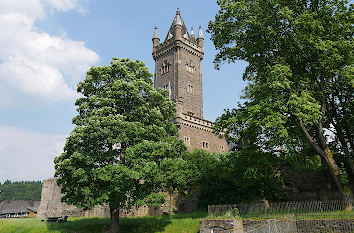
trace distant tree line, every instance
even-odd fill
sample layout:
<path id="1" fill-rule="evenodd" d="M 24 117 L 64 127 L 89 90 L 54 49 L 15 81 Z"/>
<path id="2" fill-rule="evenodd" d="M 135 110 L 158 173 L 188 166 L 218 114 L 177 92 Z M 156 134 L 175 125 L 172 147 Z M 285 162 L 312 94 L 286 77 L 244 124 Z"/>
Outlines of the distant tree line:
<path id="1" fill-rule="evenodd" d="M 0 183 L 0 202 L 1 202 L 7 199 L 24 200 L 31 200 L 40 201 L 41 197 L 42 183 L 41 181 L 25 181 L 13 182 L 9 180 L 7 180 L 3 183 L 4 184 Z"/>

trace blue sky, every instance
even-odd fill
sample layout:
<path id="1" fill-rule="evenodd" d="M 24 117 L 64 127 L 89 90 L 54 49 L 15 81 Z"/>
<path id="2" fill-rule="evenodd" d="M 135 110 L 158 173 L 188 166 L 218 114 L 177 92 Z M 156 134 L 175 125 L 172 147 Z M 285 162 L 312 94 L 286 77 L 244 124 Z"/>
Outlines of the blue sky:
<path id="1" fill-rule="evenodd" d="M 85 77 L 85 73 L 90 66 L 108 65 L 112 57 L 125 57 L 142 60 L 153 73 L 154 62 L 151 55 L 152 49 L 152 35 L 156 24 L 161 40 L 164 39 L 176 12 L 176 7 L 180 8 L 182 17 L 188 29 L 202 26 L 205 39 L 203 67 L 204 117 L 213 121 L 222 114 L 224 109 L 235 107 L 238 101 L 245 84 L 242 80 L 242 74 L 246 66 L 246 62 L 222 65 L 220 72 L 214 69 L 213 61 L 216 51 L 206 31 L 208 22 L 213 19 L 218 9 L 216 0 L 170 1 L 155 0 L 145 1 L 85 0 L 0 0 L 0 7 L 0 87 L 0 183 L 7 179 L 16 180 L 41 180 L 54 176 L 53 158 L 61 153 L 66 138 L 74 127 L 70 122 L 75 113 L 76 84 Z"/>

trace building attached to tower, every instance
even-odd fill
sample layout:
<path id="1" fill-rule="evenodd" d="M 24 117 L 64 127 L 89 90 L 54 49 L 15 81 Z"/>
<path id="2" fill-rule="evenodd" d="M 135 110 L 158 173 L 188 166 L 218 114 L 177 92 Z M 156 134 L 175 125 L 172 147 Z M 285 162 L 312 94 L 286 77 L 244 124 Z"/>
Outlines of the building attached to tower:
<path id="1" fill-rule="evenodd" d="M 203 119 L 203 100 L 202 77 L 202 68 L 201 64 L 204 54 L 203 50 L 204 40 L 201 27 L 199 27 L 197 38 L 194 34 L 193 27 L 189 33 L 184 23 L 179 10 L 178 10 L 164 41 L 161 44 L 156 26 L 153 38 L 153 58 L 155 61 L 154 87 L 168 90 L 169 98 L 176 103 L 176 113 L 175 122 L 179 129 L 179 137 L 185 144 L 190 151 L 196 148 L 212 152 L 220 153 L 228 151 L 228 145 L 225 139 L 220 137 L 212 132 L 213 122 Z"/>

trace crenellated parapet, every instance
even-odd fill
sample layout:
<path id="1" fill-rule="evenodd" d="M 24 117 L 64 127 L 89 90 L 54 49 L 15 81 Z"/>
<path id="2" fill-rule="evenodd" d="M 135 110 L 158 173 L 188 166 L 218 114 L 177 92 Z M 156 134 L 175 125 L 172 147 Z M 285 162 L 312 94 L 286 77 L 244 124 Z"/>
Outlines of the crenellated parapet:
<path id="1" fill-rule="evenodd" d="M 153 55 L 154 60 L 168 53 L 173 49 L 177 47 L 182 49 L 200 58 L 201 59 L 203 59 L 204 55 L 203 48 L 201 47 L 197 44 L 192 42 L 187 39 L 183 38 L 181 38 L 177 40 L 173 37 L 165 41 L 160 44 L 156 45 L 156 47 L 154 46 L 152 55 Z"/>
<path id="2" fill-rule="evenodd" d="M 179 117 L 177 117 L 175 121 L 177 125 L 184 125 L 190 127 L 191 127 L 202 130 L 208 132 L 213 132 L 213 122 L 200 118 L 188 115 L 189 114 L 181 113 L 183 114 Z"/>

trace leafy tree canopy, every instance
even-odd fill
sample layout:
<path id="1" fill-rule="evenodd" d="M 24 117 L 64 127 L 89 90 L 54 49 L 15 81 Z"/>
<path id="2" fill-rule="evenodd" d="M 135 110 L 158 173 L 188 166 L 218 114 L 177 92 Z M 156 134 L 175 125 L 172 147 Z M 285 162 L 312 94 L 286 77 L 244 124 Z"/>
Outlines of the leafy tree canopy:
<path id="1" fill-rule="evenodd" d="M 256 135 L 260 136 L 256 141 L 271 148 L 275 148 L 293 141 L 306 141 L 322 158 L 327 164 L 340 191 L 345 199 L 349 198 L 348 190 L 341 181 L 341 172 L 338 165 L 333 156 L 333 150 L 325 130 L 332 132 L 338 153 L 345 159 L 349 173 L 354 174 L 353 155 L 353 136 L 354 74 L 353 62 L 354 56 L 353 25 L 353 5 L 349 6 L 348 1 L 344 0 L 297 0 L 293 1 L 281 0 L 218 0 L 220 9 L 214 20 L 210 22 L 208 30 L 211 34 L 211 38 L 218 52 L 214 61 L 219 68 L 223 61 L 233 62 L 239 59 L 249 62 L 242 79 L 249 81 L 244 91 L 245 104 L 241 105 L 235 112 L 221 121 L 228 121 L 234 128 L 234 123 L 238 124 L 236 129 L 248 135 Z"/>
<path id="2" fill-rule="evenodd" d="M 185 151 L 185 146 L 177 137 L 177 130 L 172 121 L 175 111 L 174 103 L 170 101 L 163 90 L 155 90 L 152 85 L 151 74 L 142 62 L 113 58 L 109 66 L 93 67 L 87 72 L 86 79 L 79 83 L 77 91 L 83 95 L 76 102 L 78 114 L 72 121 L 76 126 L 67 139 L 63 154 L 55 158 L 55 163 L 57 182 L 62 188 L 63 200 L 68 203 L 84 208 L 90 208 L 97 204 L 108 204 L 111 210 L 111 232 L 117 232 L 119 228 L 119 209 L 124 208 L 128 210 L 134 205 L 140 205 L 160 200 L 158 193 L 162 188 L 163 174 L 161 167 L 165 160 L 177 158 Z"/>

